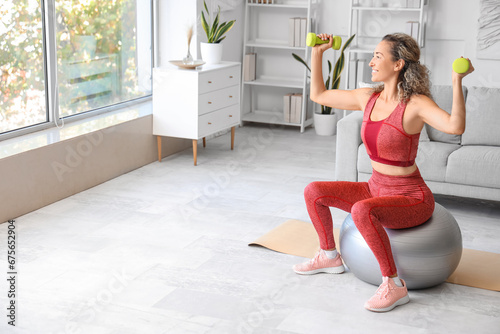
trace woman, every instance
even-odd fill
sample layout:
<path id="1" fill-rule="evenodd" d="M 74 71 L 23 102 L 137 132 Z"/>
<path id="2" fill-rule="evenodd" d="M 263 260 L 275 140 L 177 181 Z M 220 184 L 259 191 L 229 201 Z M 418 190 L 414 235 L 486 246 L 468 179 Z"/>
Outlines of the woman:
<path id="1" fill-rule="evenodd" d="M 353 221 L 371 249 L 380 265 L 383 281 L 374 296 L 365 303 L 365 309 L 382 313 L 410 301 L 404 280 L 398 278 L 389 240 L 384 228 L 401 229 L 420 225 L 430 218 L 434 209 L 434 197 L 421 176 L 415 163 L 420 133 L 425 123 L 445 133 L 462 134 L 465 129 L 465 104 L 462 89 L 462 79 L 474 70 L 470 62 L 469 70 L 464 74 L 452 73 L 453 101 L 451 115 L 439 108 L 431 98 L 427 68 L 419 63 L 420 49 L 415 40 L 409 35 L 397 33 L 385 36 L 377 46 L 369 65 L 372 69 L 372 81 L 382 83 L 374 89 L 366 88 L 351 90 L 327 90 L 323 84 L 322 67 L 322 53 L 332 47 L 332 36 L 324 34 L 318 36 L 325 41 L 329 39 L 329 43 L 315 46 L 312 50 L 310 95 L 312 100 L 319 104 L 345 110 L 364 110 L 364 114 L 361 135 L 371 161 L 373 172 L 369 182 L 313 182 L 305 188 L 305 198 L 308 212 L 320 240 L 320 250 L 310 261 L 294 266 L 294 271 L 300 274 L 331 273 L 341 273 L 345 270 L 337 250 L 333 234 L 332 218 L 328 207 L 335 207 L 351 213 Z"/>

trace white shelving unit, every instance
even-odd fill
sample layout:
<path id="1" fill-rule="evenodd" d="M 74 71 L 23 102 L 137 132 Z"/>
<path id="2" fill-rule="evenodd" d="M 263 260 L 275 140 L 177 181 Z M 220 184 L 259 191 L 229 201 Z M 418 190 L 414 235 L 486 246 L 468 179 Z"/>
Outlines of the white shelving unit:
<path id="1" fill-rule="evenodd" d="M 418 22 L 418 36 L 417 41 L 422 49 L 425 45 L 425 30 L 427 15 L 428 0 L 350 0 L 349 36 L 355 33 L 356 36 L 347 52 L 346 69 L 346 78 L 352 78 L 351 61 L 361 59 L 370 59 L 375 47 L 384 35 L 396 32 L 406 32 L 407 24 L 408 21 Z M 352 84 L 352 80 L 347 79 L 345 84 L 347 89 L 353 89 Z M 355 82 L 359 82 L 356 74 L 354 78 Z"/>
<path id="2" fill-rule="evenodd" d="M 300 17 L 307 18 L 308 31 L 313 31 L 315 11 L 317 6 L 318 0 L 274 0 L 270 3 L 254 3 L 246 0 L 243 57 L 243 64 L 246 53 L 256 53 L 256 80 L 247 82 L 242 74 L 242 105 L 241 118 L 242 122 L 251 122 L 286 125 L 299 127 L 302 133 L 307 126 L 312 125 L 312 104 L 308 102 L 309 85 L 308 72 L 303 65 L 298 62 L 292 57 L 292 53 L 296 53 L 308 63 L 310 52 L 307 47 L 288 46 L 289 18 Z M 302 93 L 302 110 L 299 123 L 293 123 L 285 122 L 283 110 L 283 96 L 288 93 Z"/>

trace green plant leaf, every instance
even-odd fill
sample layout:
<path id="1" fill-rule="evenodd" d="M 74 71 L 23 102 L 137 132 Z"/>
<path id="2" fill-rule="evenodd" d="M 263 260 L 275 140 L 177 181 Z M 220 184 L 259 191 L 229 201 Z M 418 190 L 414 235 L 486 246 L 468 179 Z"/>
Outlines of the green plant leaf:
<path id="1" fill-rule="evenodd" d="M 341 53 L 341 54 L 335 65 L 333 76 L 332 89 L 338 89 L 340 82 L 341 72 L 343 71 L 345 60 L 345 56 L 344 52 L 346 48 L 350 45 L 355 36 L 355 34 L 348 39 L 342 48 Z"/>
<path id="2" fill-rule="evenodd" d="M 235 24 L 235 20 L 230 21 L 228 22 L 220 23 L 220 14 L 221 10 L 219 5 L 218 10 L 216 15 L 212 23 L 209 23 L 211 16 L 207 5 L 205 0 L 204 1 L 204 8 L 207 13 L 205 16 L 203 9 L 201 15 L 201 22 L 204 30 L 207 36 L 208 43 L 220 43 L 224 39 L 223 35 L 229 31 Z"/>
<path id="3" fill-rule="evenodd" d="M 341 73 L 343 69 L 345 60 L 345 57 L 343 52 L 337 61 L 334 72 L 332 85 L 332 89 L 338 89 L 340 83 Z"/>
<path id="4" fill-rule="evenodd" d="M 219 43 L 227 37 L 225 36 L 222 37 L 216 41 L 213 42 L 215 43 Z"/>
<path id="5" fill-rule="evenodd" d="M 309 71 L 309 72 L 311 71 L 309 67 L 303 59 L 299 56 L 294 53 L 292 53 L 292 56 L 298 61 L 304 65 Z"/>
<path id="6" fill-rule="evenodd" d="M 221 37 L 225 34 L 234 26 L 235 22 L 235 20 L 231 20 L 230 22 L 224 23 L 220 26 L 218 31 L 214 37 L 214 43 L 218 43 L 227 36 Z"/>
<path id="7" fill-rule="evenodd" d="M 207 21 L 206 21 L 204 13 L 202 11 L 201 16 L 201 20 L 202 26 L 204 30 L 206 33 L 208 40 L 210 36 L 209 32 L 209 29 Z"/>
<path id="8" fill-rule="evenodd" d="M 328 76 L 325 82 L 326 89 L 328 89 L 331 81 L 331 89 L 338 89 L 339 85 L 340 85 L 341 73 L 344 67 L 345 59 L 344 51 L 351 43 L 355 36 L 355 33 L 347 40 L 341 50 L 341 54 L 334 67 L 332 73 L 332 64 L 328 59 Z M 321 114 L 331 114 L 334 108 L 321 105 Z M 296 60 L 300 62 L 305 66 L 306 66 L 309 71 L 311 71 L 309 67 L 302 58 L 293 53 L 291 54 Z"/>
<path id="9" fill-rule="evenodd" d="M 219 20 L 220 8 L 219 6 L 219 11 L 216 16 L 213 23 L 212 22 L 212 27 L 210 33 L 210 42 L 208 43 L 214 43 L 215 40 L 215 36 L 217 32 L 219 24 Z"/>

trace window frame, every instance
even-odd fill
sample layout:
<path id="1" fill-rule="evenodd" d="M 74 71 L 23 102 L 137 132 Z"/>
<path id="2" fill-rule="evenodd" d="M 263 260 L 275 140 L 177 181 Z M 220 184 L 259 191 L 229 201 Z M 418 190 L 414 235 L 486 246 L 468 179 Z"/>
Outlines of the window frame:
<path id="1" fill-rule="evenodd" d="M 12 130 L 0 133 L 0 142 L 5 140 L 56 127 L 61 127 L 62 124 L 71 123 L 133 105 L 147 101 L 152 99 L 152 76 L 151 79 L 151 93 L 147 95 L 82 112 L 77 114 L 60 117 L 60 113 L 58 93 L 57 62 L 56 27 L 56 0 L 40 0 L 42 26 L 43 52 L 44 59 L 45 91 L 46 121 L 42 123 L 35 124 Z M 157 33 L 156 24 L 157 3 L 156 0 L 150 0 L 151 14 L 149 18 L 151 31 L 151 72 L 156 65 L 155 61 L 156 57 L 156 37 Z"/>

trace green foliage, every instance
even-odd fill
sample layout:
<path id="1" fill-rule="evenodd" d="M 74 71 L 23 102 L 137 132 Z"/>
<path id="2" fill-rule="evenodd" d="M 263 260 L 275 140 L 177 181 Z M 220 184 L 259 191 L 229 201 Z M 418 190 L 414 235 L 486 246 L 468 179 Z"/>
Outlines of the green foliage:
<path id="1" fill-rule="evenodd" d="M 47 121 L 45 87 L 47 82 L 45 75 L 44 41 L 42 27 L 41 1 L 24 0 L 0 1 L 0 76 L 0 133 L 22 127 Z M 137 96 L 137 72 L 135 55 L 136 45 L 135 26 L 136 0 L 57 0 L 54 19 L 56 26 L 57 62 L 58 68 L 59 88 L 64 88 L 63 75 L 65 71 L 64 63 L 81 53 L 71 41 L 76 35 L 93 35 L 97 42 L 97 53 L 118 55 L 117 68 L 121 81 L 119 91 L 122 100 Z M 63 103 L 66 96 L 60 95 L 61 108 Z"/>
<path id="2" fill-rule="evenodd" d="M 27 1 L 0 1 L 0 76 L 0 132 L 11 130 L 11 122 L 23 123 L 28 122 L 37 123 L 45 121 L 45 112 L 30 112 L 30 106 L 44 108 L 43 93 L 32 94 L 35 92 L 43 92 L 45 85 L 43 55 L 43 42 L 41 12 L 40 7 L 35 7 Z M 19 110 L 26 110 L 24 117 L 14 114 Z"/>
<path id="3" fill-rule="evenodd" d="M 201 23 L 204 30 L 207 36 L 208 43 L 219 43 L 226 38 L 225 34 L 234 26 L 235 20 L 227 21 L 229 22 L 224 22 L 219 24 L 220 16 L 220 5 L 218 8 L 217 14 L 214 19 L 212 23 L 210 23 L 210 12 L 205 1 L 204 2 L 204 8 L 207 14 L 206 15 L 202 9 L 201 16 Z"/>
<path id="4" fill-rule="evenodd" d="M 89 0 L 85 1 L 77 0 L 59 0 L 56 9 L 56 17 L 58 24 L 57 35 L 59 58 L 66 59 L 72 57 L 74 53 L 78 51 L 73 41 L 75 36 L 81 35 L 85 36 L 95 36 L 97 43 L 97 52 L 109 54 L 121 52 L 122 26 L 122 21 L 132 23 L 136 21 L 134 17 L 126 17 L 127 13 L 124 9 L 131 0 L 112 1 L 102 0 Z"/>
<path id="5" fill-rule="evenodd" d="M 332 73 L 332 64 L 328 59 L 328 76 L 325 82 L 326 89 L 338 89 L 340 84 L 341 74 L 343 70 L 345 61 L 345 57 L 344 53 L 345 49 L 349 46 L 353 39 L 354 39 L 355 35 L 352 35 L 345 43 L 341 50 L 341 54 L 335 65 Z M 293 53 L 291 54 L 295 59 L 301 63 L 311 72 L 311 70 L 304 60 L 299 56 Z M 321 105 L 321 114 L 332 114 L 332 108 L 330 107 Z"/>

